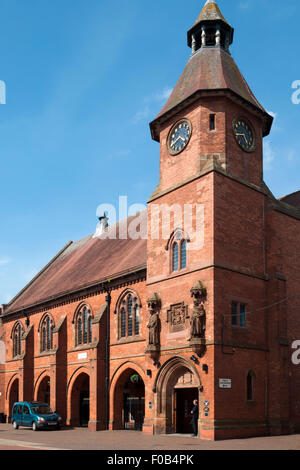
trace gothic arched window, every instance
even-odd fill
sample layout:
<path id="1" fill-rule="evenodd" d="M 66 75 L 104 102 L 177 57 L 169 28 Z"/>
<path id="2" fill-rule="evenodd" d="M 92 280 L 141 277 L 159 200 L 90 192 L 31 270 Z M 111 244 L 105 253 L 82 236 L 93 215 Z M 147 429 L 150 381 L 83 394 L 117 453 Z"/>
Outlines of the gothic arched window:
<path id="1" fill-rule="evenodd" d="M 77 312 L 75 316 L 75 346 L 78 346 L 92 343 L 92 321 L 93 317 L 91 309 L 86 305 L 82 305 Z"/>
<path id="2" fill-rule="evenodd" d="M 119 338 L 124 338 L 136 336 L 140 335 L 140 302 L 138 297 L 135 293 L 130 291 L 125 293 L 121 298 L 118 304 L 119 330 Z"/>
<path id="3" fill-rule="evenodd" d="M 187 265 L 187 251 L 186 253 L 187 248 L 187 244 L 186 240 L 182 240 L 180 250 L 180 269 L 185 269 Z"/>
<path id="4" fill-rule="evenodd" d="M 183 269 L 186 269 L 187 265 L 187 244 L 190 240 L 184 233 L 181 229 L 176 229 L 173 233 L 169 240 L 167 245 L 166 250 L 170 250 L 170 268 L 171 272 L 176 272 Z"/>
<path id="5" fill-rule="evenodd" d="M 13 358 L 20 356 L 22 351 L 21 350 L 21 341 L 23 332 L 23 328 L 21 324 L 18 322 L 17 322 L 14 327 L 12 333 L 12 354 Z"/>
<path id="6" fill-rule="evenodd" d="M 40 348 L 41 352 L 45 352 L 49 351 L 53 349 L 53 338 L 54 322 L 52 318 L 49 314 L 46 314 L 42 319 L 39 329 L 40 335 L 40 343 L 41 347 Z"/>
<path id="7" fill-rule="evenodd" d="M 176 241 L 173 245 L 172 252 L 172 270 L 173 272 L 178 271 L 179 267 L 179 247 L 177 242 Z"/>

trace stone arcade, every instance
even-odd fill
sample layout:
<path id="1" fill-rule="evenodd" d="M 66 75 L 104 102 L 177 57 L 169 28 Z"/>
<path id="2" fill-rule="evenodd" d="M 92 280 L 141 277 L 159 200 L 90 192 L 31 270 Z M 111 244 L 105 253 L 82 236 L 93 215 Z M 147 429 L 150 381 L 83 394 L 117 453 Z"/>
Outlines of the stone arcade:
<path id="1" fill-rule="evenodd" d="M 138 239 L 109 238 L 109 230 L 123 231 L 122 222 L 115 227 L 104 227 L 100 234 L 67 245 L 10 303 L 1 308 L 0 339 L 5 346 L 6 360 L 0 359 L 0 408 L 9 423 L 13 403 L 18 400 L 45 400 L 61 414 L 67 425 L 87 426 L 92 430 L 136 429 L 149 433 L 191 433 L 190 416 L 193 400 L 198 398 L 200 407 L 198 428 L 200 438 L 215 439 L 287 433 L 300 430 L 300 367 L 291 363 L 291 343 L 300 338 L 300 242 L 300 192 L 277 200 L 263 181 L 262 139 L 271 132 L 272 118 L 255 98 L 229 52 L 235 32 L 222 15 L 216 1 L 207 1 L 199 17 L 187 34 L 192 54 L 166 105 L 150 125 L 152 138 L 160 144 L 160 182 L 148 201 L 148 210 L 139 215 L 151 234 L 152 209 L 158 204 L 168 207 L 201 204 L 204 209 L 204 242 L 196 248 L 187 227 L 172 215 L 169 239 L 145 237 Z"/>

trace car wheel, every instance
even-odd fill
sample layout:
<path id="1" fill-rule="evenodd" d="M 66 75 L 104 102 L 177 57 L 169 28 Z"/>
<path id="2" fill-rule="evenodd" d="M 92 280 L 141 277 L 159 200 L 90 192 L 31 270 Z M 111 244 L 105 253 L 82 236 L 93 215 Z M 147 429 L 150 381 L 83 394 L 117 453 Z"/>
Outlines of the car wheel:
<path id="1" fill-rule="evenodd" d="M 32 425 L 32 429 L 33 431 L 37 431 L 38 429 L 36 422 L 33 422 Z"/>
<path id="2" fill-rule="evenodd" d="M 16 431 L 19 427 L 16 421 L 14 421 L 13 423 L 13 427 Z"/>
<path id="3" fill-rule="evenodd" d="M 56 429 L 56 430 L 60 430 L 61 429 L 61 425 L 59 424 L 57 424 Z"/>

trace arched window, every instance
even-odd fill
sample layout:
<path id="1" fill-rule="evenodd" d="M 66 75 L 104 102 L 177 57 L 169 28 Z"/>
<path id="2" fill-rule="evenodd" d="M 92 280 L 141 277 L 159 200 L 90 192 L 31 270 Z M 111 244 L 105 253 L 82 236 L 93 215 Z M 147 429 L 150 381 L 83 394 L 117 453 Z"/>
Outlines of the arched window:
<path id="1" fill-rule="evenodd" d="M 166 246 L 166 250 L 170 250 L 170 268 L 171 272 L 176 272 L 187 268 L 188 261 L 187 256 L 187 244 L 190 240 L 189 238 L 182 229 L 176 229 L 172 234 Z"/>
<path id="2" fill-rule="evenodd" d="M 172 260 L 172 268 L 173 272 L 178 271 L 179 267 L 179 248 L 178 243 L 175 242 L 173 245 Z"/>
<path id="3" fill-rule="evenodd" d="M 186 240 L 182 240 L 181 244 L 180 255 L 180 269 L 185 269 L 187 265 L 187 255 L 186 251 L 187 247 L 187 243 Z"/>
<path id="4" fill-rule="evenodd" d="M 140 334 L 140 302 L 137 295 L 133 292 L 126 292 L 118 303 L 119 327 L 119 337 L 122 338 L 137 336 Z"/>
<path id="5" fill-rule="evenodd" d="M 40 332 L 40 339 L 41 349 L 40 347 L 41 352 L 45 352 L 49 351 L 53 349 L 53 335 L 54 323 L 52 317 L 48 314 L 43 317 L 39 330 Z"/>
<path id="6" fill-rule="evenodd" d="M 247 375 L 247 401 L 253 401 L 254 399 L 254 383 L 255 375 L 253 371 L 249 371 Z"/>
<path id="7" fill-rule="evenodd" d="M 82 305 L 78 311 L 75 316 L 75 346 L 78 346 L 92 343 L 92 320 L 93 318 L 91 309 L 86 305 Z"/>
<path id="8" fill-rule="evenodd" d="M 12 332 L 12 348 L 13 348 L 12 352 L 13 358 L 20 356 L 22 351 L 21 348 L 21 341 L 23 332 L 23 328 L 21 324 L 19 322 L 15 324 L 15 325 Z"/>

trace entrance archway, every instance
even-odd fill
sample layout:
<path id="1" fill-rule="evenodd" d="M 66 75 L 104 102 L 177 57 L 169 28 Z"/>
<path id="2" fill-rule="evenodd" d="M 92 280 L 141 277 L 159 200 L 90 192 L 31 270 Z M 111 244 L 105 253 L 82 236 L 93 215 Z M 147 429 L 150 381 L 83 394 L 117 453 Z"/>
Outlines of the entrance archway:
<path id="1" fill-rule="evenodd" d="M 73 385 L 71 393 L 71 424 L 74 426 L 87 427 L 89 422 L 90 400 L 90 382 L 89 375 L 83 372 L 77 376 L 77 377 Z"/>
<path id="2" fill-rule="evenodd" d="M 157 412 L 155 432 L 158 434 L 163 433 L 192 433 L 191 416 L 191 411 L 193 406 L 193 402 L 196 398 L 200 402 L 201 385 L 200 378 L 196 369 L 184 358 L 176 357 L 168 361 L 163 367 L 157 377 L 155 385 L 156 397 L 156 408 Z"/>
<path id="3" fill-rule="evenodd" d="M 39 385 L 39 387 L 37 393 L 37 401 L 41 402 L 46 403 L 49 405 L 50 405 L 50 378 L 49 376 L 45 376 Z"/>
<path id="4" fill-rule="evenodd" d="M 127 368 L 119 377 L 115 386 L 114 393 L 114 429 L 138 430 L 142 432 L 145 415 L 145 387 L 143 379 L 137 371 L 131 368 Z"/>
<path id="5" fill-rule="evenodd" d="M 11 385 L 9 391 L 9 396 L 8 401 L 9 405 L 8 416 L 8 422 L 12 422 L 11 421 L 12 410 L 14 403 L 19 401 L 19 380 L 20 379 L 16 378 Z"/>

